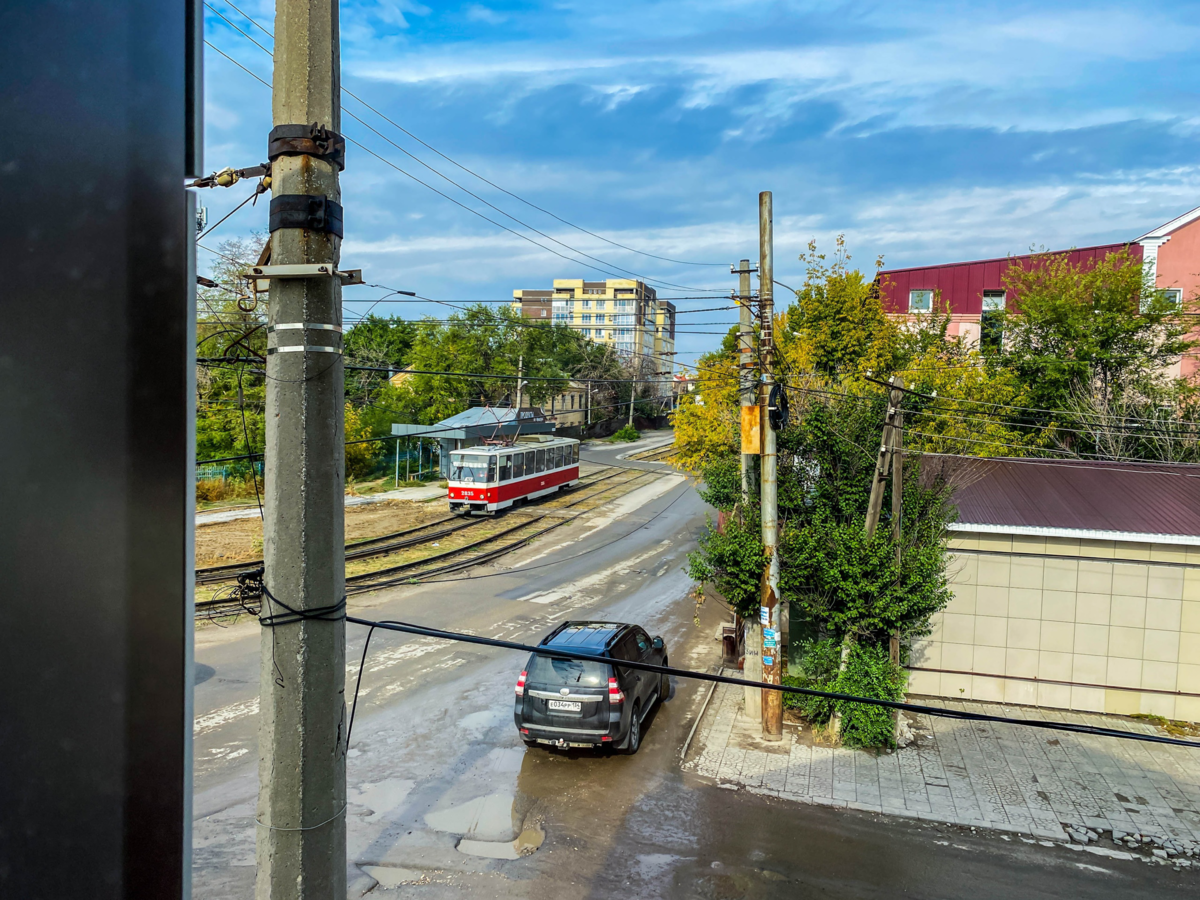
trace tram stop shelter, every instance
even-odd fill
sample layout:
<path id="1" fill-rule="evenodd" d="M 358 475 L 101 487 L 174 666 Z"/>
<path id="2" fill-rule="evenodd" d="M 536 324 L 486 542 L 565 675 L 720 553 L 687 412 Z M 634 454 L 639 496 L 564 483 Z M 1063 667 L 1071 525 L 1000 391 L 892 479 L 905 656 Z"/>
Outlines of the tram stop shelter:
<path id="1" fill-rule="evenodd" d="M 555 424 L 547 420 L 543 411 L 537 407 L 521 408 L 484 406 L 471 408 L 432 425 L 397 423 L 392 425 L 392 434 L 399 437 L 429 438 L 437 441 L 440 448 L 439 471 L 443 478 L 449 475 L 449 455 L 451 451 L 476 446 L 486 441 L 515 437 L 519 434 L 545 434 L 554 432 Z"/>

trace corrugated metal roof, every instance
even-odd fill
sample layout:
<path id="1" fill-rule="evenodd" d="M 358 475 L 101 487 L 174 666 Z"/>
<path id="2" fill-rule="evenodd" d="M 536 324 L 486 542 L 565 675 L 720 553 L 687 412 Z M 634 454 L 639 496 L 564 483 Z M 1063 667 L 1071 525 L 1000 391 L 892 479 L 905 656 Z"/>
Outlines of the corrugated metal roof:
<path id="1" fill-rule="evenodd" d="M 939 460 L 941 472 L 954 487 L 954 501 L 958 509 L 958 529 L 969 530 L 971 525 L 988 526 L 987 531 L 1006 526 L 1028 533 L 1097 532 L 1143 535 L 1147 541 L 1156 536 L 1200 536 L 1200 466 L 1033 459 L 943 459 Z"/>

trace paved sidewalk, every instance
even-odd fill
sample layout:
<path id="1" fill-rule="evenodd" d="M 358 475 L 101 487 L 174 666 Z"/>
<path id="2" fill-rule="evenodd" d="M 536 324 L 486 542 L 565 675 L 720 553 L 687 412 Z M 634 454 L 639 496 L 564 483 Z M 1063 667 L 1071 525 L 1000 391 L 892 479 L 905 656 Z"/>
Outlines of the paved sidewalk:
<path id="1" fill-rule="evenodd" d="M 744 689 L 721 684 L 714 693 L 684 767 L 724 783 L 791 800 L 1012 832 L 1055 841 L 1070 840 L 1063 825 L 1155 836 L 1178 841 L 1200 841 L 1200 741 L 1194 749 L 1048 731 L 1018 726 L 908 715 L 916 740 L 908 748 L 879 754 L 812 744 L 811 734 L 787 726 L 782 743 L 762 742 L 759 727 L 740 713 Z M 1074 722 L 1160 734 L 1153 726 L 1124 718 L 981 703 L 922 699 L 922 703 L 1010 716 Z"/>

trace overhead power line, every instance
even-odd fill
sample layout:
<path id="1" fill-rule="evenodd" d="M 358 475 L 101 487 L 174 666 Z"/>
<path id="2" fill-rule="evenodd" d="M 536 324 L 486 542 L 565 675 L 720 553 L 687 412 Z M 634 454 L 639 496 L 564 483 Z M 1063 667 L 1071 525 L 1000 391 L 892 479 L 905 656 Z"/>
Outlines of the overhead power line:
<path id="1" fill-rule="evenodd" d="M 724 293 L 726 289 L 708 288 L 685 285 L 646 276 L 585 252 L 553 237 L 507 212 L 475 194 L 418 158 L 388 138 L 353 112 L 343 109 L 343 113 L 358 122 L 370 131 L 468 195 L 538 235 L 557 244 L 578 255 L 602 264 L 596 265 L 573 258 L 553 249 L 465 204 L 410 172 L 358 141 L 347 136 L 346 140 L 374 158 L 457 206 L 493 225 L 567 261 L 618 278 L 630 276 L 645 283 L 712 294 Z M 205 38 L 206 45 L 270 89 L 271 84 Z M 256 46 L 270 55 L 271 51 L 254 41 Z"/>
<path id="2" fill-rule="evenodd" d="M 711 263 L 688 261 L 657 255 L 628 246 L 582 227 L 550 211 L 493 182 L 484 176 L 457 161 L 408 130 L 358 95 L 343 86 L 342 91 L 356 101 L 403 133 L 457 168 L 525 205 L 554 219 L 567 226 L 618 248 L 650 258 L 682 265 L 709 267 L 723 267 L 724 263 Z M 226 4 L 274 41 L 274 35 L 254 18 L 226 0 Z M 241 34 L 265 51 L 270 52 L 206 2 L 206 6 Z"/>

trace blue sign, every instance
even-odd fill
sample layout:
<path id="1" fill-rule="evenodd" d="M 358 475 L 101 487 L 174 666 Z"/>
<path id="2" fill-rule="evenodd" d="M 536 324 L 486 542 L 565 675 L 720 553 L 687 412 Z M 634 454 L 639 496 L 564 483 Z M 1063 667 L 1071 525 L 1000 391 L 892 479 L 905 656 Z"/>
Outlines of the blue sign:
<path id="1" fill-rule="evenodd" d="M 769 640 L 775 640 L 779 637 L 776 631 L 772 629 L 767 628 L 763 630 L 763 635 L 764 639 Z"/>
<path id="2" fill-rule="evenodd" d="M 764 625 L 770 625 L 769 611 L 767 607 L 760 607 L 760 623 Z"/>
<path id="3" fill-rule="evenodd" d="M 774 665 L 774 660 L 773 656 L 763 656 L 762 661 L 763 665 L 768 667 Z"/>
<path id="4" fill-rule="evenodd" d="M 776 648 L 777 644 L 776 640 L 772 639 L 764 639 L 763 646 L 767 649 L 772 649 Z"/>

